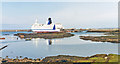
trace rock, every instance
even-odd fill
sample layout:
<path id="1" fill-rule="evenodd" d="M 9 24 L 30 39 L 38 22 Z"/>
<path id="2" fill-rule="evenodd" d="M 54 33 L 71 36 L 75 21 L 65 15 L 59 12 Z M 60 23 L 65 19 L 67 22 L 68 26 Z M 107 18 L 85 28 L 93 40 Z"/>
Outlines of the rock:
<path id="1" fill-rule="evenodd" d="M 120 39 L 119 41 L 117 36 L 80 36 L 80 39 L 87 40 L 89 40 L 99 42 L 107 42 L 116 43 L 120 43 Z"/>
<path id="2" fill-rule="evenodd" d="M 61 38 L 74 36 L 74 34 L 67 33 L 61 32 L 63 33 L 31 33 L 27 34 L 23 33 L 14 34 L 15 36 L 19 36 L 21 38 L 41 38 L 48 39 Z"/>

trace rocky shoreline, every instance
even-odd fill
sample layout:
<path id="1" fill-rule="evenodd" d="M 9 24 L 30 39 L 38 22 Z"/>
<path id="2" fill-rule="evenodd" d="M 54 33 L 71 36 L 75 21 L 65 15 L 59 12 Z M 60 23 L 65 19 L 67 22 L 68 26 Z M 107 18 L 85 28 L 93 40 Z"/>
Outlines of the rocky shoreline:
<path id="1" fill-rule="evenodd" d="M 87 30 L 89 32 L 116 32 L 120 31 L 120 29 L 119 31 L 116 27 L 116 29 L 84 29 Z"/>
<path id="2" fill-rule="evenodd" d="M 119 34 L 120 30 L 113 30 L 115 31 L 111 30 L 108 30 L 108 33 L 107 31 L 102 33 L 105 33 L 103 34 L 107 36 L 80 36 L 79 35 L 80 39 L 87 40 L 89 40 L 97 42 L 107 42 L 116 43 L 120 43 L 120 38 L 119 40 L 120 32 Z"/>
<path id="3" fill-rule="evenodd" d="M 74 36 L 74 34 L 67 33 L 63 32 L 58 32 L 56 33 L 28 33 L 30 34 L 22 33 L 14 34 L 15 36 L 19 36 L 21 38 L 39 38 L 50 39 L 61 38 Z"/>
<path id="4" fill-rule="evenodd" d="M 118 36 L 80 36 L 80 39 L 87 40 L 89 40 L 97 42 L 107 42 L 116 43 L 120 43 L 120 39 L 119 41 Z"/>
<path id="5" fill-rule="evenodd" d="M 26 57 L 22 58 L 22 56 L 18 57 L 14 58 L 16 59 L 9 58 L 7 55 L 6 58 L 2 58 L 1 60 L 3 63 L 14 62 L 118 62 L 118 56 L 120 56 L 120 55 L 114 54 L 97 54 L 92 56 L 86 57 L 73 56 L 65 55 L 51 56 L 43 58 L 44 59 L 40 58 L 34 59 Z"/>

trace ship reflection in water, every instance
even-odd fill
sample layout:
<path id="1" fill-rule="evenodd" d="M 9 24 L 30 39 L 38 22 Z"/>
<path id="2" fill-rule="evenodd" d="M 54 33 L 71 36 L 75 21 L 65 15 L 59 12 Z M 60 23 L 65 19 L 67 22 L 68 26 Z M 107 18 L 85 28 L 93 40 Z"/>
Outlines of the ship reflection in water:
<path id="1" fill-rule="evenodd" d="M 35 38 L 37 39 L 32 39 L 33 41 L 33 45 L 34 43 L 37 48 L 39 42 L 41 42 L 39 40 L 41 39 L 39 38 Z M 47 45 L 52 45 L 54 41 L 55 40 L 49 39 L 47 39 L 46 42 Z M 56 42 L 57 42 L 57 41 L 56 40 Z"/>
<path id="2" fill-rule="evenodd" d="M 49 39 L 48 38 L 47 43 L 48 45 L 52 45 L 53 40 Z"/>
<path id="3" fill-rule="evenodd" d="M 33 39 L 33 44 L 35 44 L 36 48 L 38 46 L 38 42 L 39 38 L 35 38 L 37 39 Z"/>

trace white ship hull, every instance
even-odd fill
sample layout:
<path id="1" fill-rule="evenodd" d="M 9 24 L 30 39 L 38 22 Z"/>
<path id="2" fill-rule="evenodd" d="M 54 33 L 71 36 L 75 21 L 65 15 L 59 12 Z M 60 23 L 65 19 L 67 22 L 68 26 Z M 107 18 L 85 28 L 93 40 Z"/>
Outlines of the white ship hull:
<path id="1" fill-rule="evenodd" d="M 33 32 L 41 33 L 44 32 L 60 32 L 60 29 L 64 29 L 63 28 L 61 24 L 52 24 L 52 21 L 50 24 L 49 19 L 47 24 L 41 24 L 37 23 L 37 21 L 36 19 L 36 23 L 33 24 L 31 28 Z"/>
<path id="2" fill-rule="evenodd" d="M 60 32 L 59 28 L 58 30 L 46 29 L 32 29 L 33 32 L 38 32 L 36 33 L 45 32 Z"/>

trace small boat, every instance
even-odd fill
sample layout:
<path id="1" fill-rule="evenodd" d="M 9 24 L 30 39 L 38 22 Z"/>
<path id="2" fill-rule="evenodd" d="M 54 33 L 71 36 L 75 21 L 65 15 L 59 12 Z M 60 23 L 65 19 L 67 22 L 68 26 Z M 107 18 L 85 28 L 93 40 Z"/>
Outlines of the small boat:
<path id="1" fill-rule="evenodd" d="M 27 39 L 29 38 L 25 39 L 25 41 L 30 41 L 31 39 L 32 38 Z"/>
<path id="2" fill-rule="evenodd" d="M 0 39 L 4 40 L 2 39 L 6 39 L 4 38 L 0 38 Z"/>

